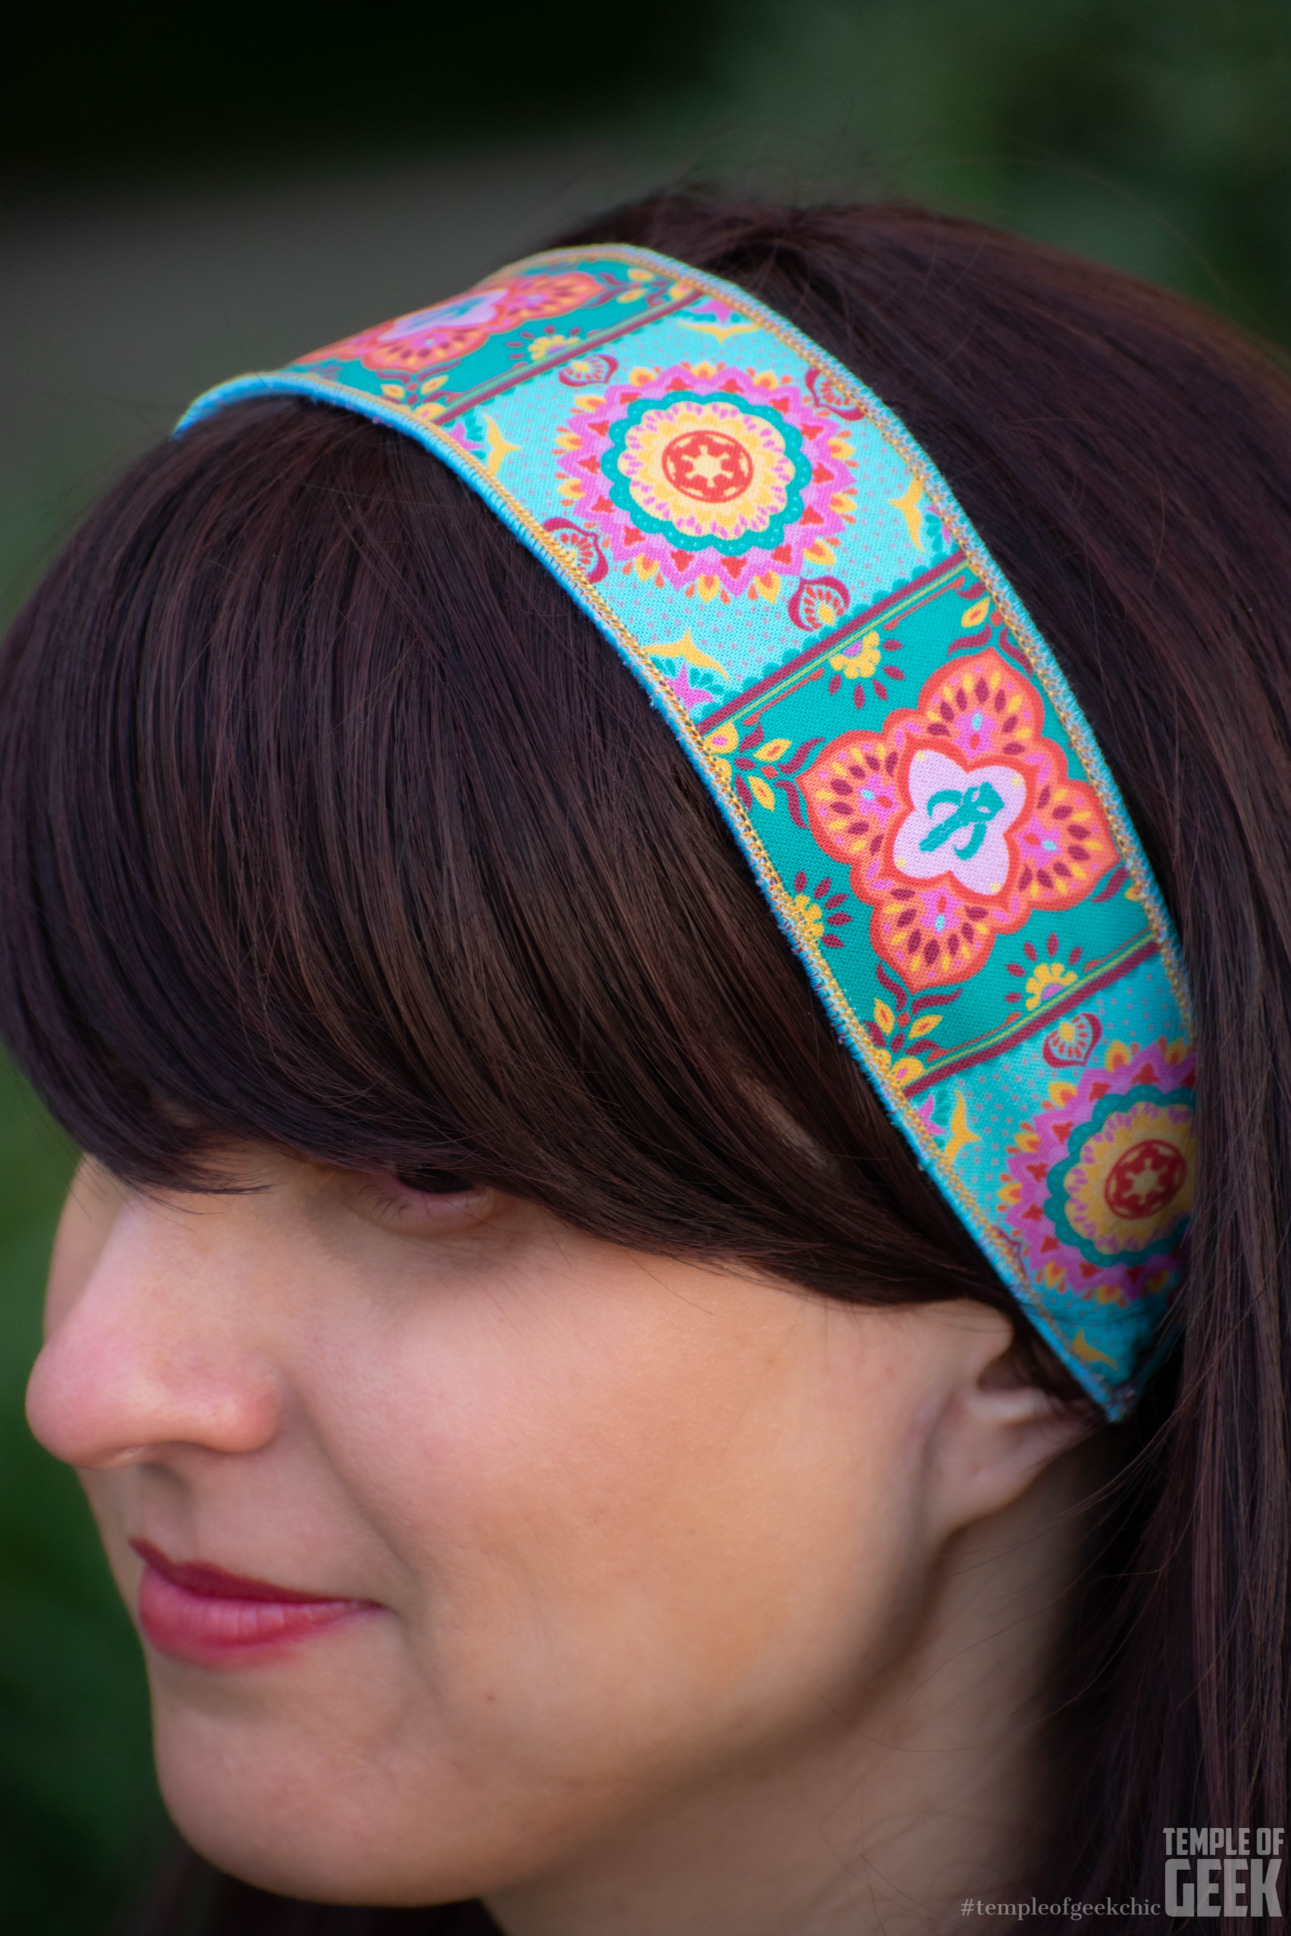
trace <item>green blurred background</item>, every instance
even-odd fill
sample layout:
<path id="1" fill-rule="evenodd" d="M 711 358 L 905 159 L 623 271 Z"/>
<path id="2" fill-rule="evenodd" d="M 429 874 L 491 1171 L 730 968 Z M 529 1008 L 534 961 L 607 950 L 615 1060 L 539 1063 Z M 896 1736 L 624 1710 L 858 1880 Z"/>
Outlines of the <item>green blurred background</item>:
<path id="1" fill-rule="evenodd" d="M 899 195 L 978 215 L 1196 294 L 1276 344 L 1291 344 L 1291 12 L 1284 0 L 652 0 L 628 9 L 568 0 L 558 9 L 499 0 L 485 13 L 422 2 L 300 8 L 269 0 L 198 9 L 143 3 L 50 6 L 11 6 L 0 134 L 3 303 L 0 591 L 6 621 L 82 510 L 126 460 L 162 435 L 198 389 L 454 291 L 577 216 L 660 183 L 725 185 L 780 196 Z M 38 1335 L 40 1289 L 56 1210 L 74 1155 L 9 1070 L 0 1067 L 0 1928 L 43 1936 L 91 1936 L 111 1928 L 154 1858 L 164 1829 L 148 1761 L 146 1703 L 137 1646 L 112 1593 L 75 1482 L 34 1446 L 22 1425 L 21 1394 Z"/>

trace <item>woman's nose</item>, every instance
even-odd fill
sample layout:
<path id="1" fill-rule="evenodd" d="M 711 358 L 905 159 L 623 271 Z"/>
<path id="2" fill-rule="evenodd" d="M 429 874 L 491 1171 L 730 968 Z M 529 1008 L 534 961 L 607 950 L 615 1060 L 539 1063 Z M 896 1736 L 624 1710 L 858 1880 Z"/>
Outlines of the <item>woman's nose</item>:
<path id="1" fill-rule="evenodd" d="M 267 1339 L 268 1310 L 245 1197 L 160 1199 L 117 1191 L 99 1192 L 73 1190 L 51 1266 L 48 1337 L 28 1383 L 27 1411 L 32 1431 L 53 1455 L 77 1467 L 104 1468 L 176 1456 L 185 1448 L 228 1454 L 256 1451 L 273 1440 L 281 1419 L 280 1381 Z"/>

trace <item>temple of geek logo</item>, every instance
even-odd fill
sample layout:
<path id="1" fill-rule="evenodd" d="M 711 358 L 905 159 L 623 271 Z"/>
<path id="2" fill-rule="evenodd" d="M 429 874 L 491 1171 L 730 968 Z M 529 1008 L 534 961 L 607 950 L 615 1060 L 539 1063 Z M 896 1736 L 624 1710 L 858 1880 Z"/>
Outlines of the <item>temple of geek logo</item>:
<path id="1" fill-rule="evenodd" d="M 1235 1828 L 1164 1828 L 1165 1851 L 1164 1904 L 1166 1915 L 1177 1917 L 1283 1917 L 1279 1886 L 1283 1865 L 1284 1827 Z"/>

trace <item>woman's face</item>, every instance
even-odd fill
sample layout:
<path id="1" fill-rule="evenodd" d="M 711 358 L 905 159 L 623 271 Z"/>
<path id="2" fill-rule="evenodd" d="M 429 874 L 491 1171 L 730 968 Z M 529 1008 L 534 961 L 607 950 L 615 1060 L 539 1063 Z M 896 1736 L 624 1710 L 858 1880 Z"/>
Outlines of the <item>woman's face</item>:
<path id="1" fill-rule="evenodd" d="M 962 1303 L 892 1312 L 822 1301 L 753 1275 L 629 1252 L 571 1230 L 532 1205 L 480 1189 L 439 1196 L 254 1149 L 229 1158 L 243 1191 L 216 1196 L 128 1193 L 87 1163 L 68 1200 L 51 1269 L 47 1343 L 30 1386 L 30 1418 L 46 1446 L 81 1469 L 120 1588 L 143 1628 L 163 1789 L 181 1829 L 216 1862 L 276 1890 L 340 1901 L 431 1902 L 517 1884 L 686 1797 L 810 1749 L 814 1735 L 861 1711 L 877 1676 L 902 1646 L 940 1540 L 929 1477 L 932 1424 L 966 1330 L 1009 1331 L 998 1315 Z"/>

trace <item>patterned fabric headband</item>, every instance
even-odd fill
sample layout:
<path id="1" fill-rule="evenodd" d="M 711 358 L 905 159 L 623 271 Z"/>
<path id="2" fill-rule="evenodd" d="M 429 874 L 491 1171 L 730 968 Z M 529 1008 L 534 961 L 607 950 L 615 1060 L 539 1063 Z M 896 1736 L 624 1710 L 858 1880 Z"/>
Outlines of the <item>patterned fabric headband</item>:
<path id="1" fill-rule="evenodd" d="M 587 611 L 646 688 L 705 781 L 836 1026 L 925 1166 L 1028 1316 L 1111 1418 L 1132 1405 L 1179 1278 L 1193 1186 L 1193 1066 L 1187 986 L 1178 944 L 1117 787 L 1057 662 L 929 458 L 864 384 L 791 325 L 734 286 L 648 250 L 597 245 L 532 256 L 459 297 L 365 331 L 270 374 L 232 380 L 197 401 L 179 429 L 233 401 L 270 392 L 300 394 L 356 411 L 411 435 L 467 481 Z"/>

